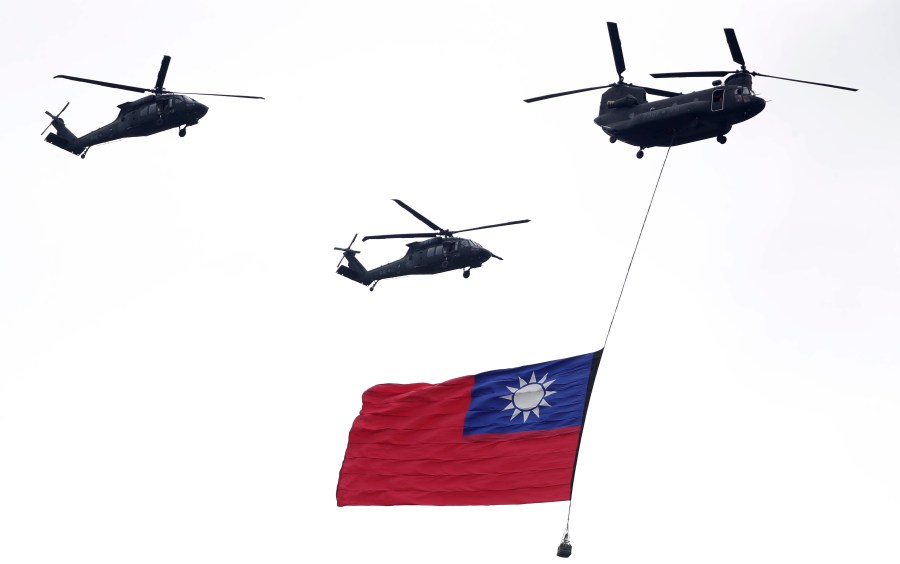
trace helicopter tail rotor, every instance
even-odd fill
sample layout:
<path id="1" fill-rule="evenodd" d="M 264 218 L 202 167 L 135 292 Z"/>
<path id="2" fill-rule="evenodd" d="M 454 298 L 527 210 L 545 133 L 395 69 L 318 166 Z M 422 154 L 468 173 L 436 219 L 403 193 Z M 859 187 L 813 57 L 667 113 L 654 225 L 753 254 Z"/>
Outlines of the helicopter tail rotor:
<path id="1" fill-rule="evenodd" d="M 44 111 L 51 119 L 50 123 L 41 134 L 43 136 L 52 125 L 57 131 L 46 134 L 45 141 L 66 151 L 84 158 L 88 146 L 79 143 L 79 138 L 65 126 L 65 122 L 60 116 L 68 106 L 69 102 L 65 105 L 55 116 L 48 111 Z"/>
<path id="2" fill-rule="evenodd" d="M 343 254 L 336 268 L 340 268 L 343 261 L 346 258 L 352 257 L 361 252 L 357 250 L 352 250 L 351 248 L 356 239 L 358 235 L 356 233 L 347 248 L 334 247 L 334 250 L 342 251 Z"/>
<path id="3" fill-rule="evenodd" d="M 52 124 L 53 126 L 57 121 L 59 125 L 64 125 L 65 121 L 60 118 L 60 116 L 65 110 L 68 107 L 69 103 L 68 101 L 65 105 L 55 116 L 48 111 L 44 111 L 50 118 L 51 116 L 51 121 L 46 128 L 42 131 L 41 136 L 43 136 Z"/>

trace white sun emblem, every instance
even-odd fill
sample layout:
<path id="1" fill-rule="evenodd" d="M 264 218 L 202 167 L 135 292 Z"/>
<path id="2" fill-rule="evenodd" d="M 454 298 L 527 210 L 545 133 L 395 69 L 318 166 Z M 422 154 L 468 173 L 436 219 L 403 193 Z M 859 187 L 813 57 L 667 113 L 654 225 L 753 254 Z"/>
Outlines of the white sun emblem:
<path id="1" fill-rule="evenodd" d="M 511 401 L 502 411 L 513 409 L 511 420 L 521 413 L 523 418 L 523 422 L 527 420 L 530 414 L 534 413 L 535 417 L 540 417 L 540 407 L 550 407 L 545 398 L 557 392 L 548 390 L 549 386 L 555 382 L 555 380 L 547 382 L 547 374 L 538 382 L 533 371 L 530 381 L 526 382 L 523 378 L 519 377 L 519 388 L 507 386 L 511 394 L 499 397 Z"/>

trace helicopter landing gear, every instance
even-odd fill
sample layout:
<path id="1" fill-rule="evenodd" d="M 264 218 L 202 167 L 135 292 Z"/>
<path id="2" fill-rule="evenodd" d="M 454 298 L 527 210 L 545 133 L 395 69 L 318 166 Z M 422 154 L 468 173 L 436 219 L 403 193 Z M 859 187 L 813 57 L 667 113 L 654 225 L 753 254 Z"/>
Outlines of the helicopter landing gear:
<path id="1" fill-rule="evenodd" d="M 372 283 L 372 284 L 369 288 L 369 290 L 370 292 L 374 291 L 375 287 L 377 284 L 378 280 L 377 280 Z"/>
<path id="2" fill-rule="evenodd" d="M 470 277 L 471 273 L 471 268 L 467 268 L 463 270 L 463 277 L 466 279 Z"/>
<path id="3" fill-rule="evenodd" d="M 720 135 L 716 137 L 716 139 L 720 144 L 724 144 L 727 142 L 727 138 L 723 135 Z"/>
<path id="4" fill-rule="evenodd" d="M 636 156 L 638 159 L 642 159 L 644 155 L 643 146 L 636 154 Z"/>
<path id="5" fill-rule="evenodd" d="M 181 128 L 180 127 L 178 133 L 179 137 L 183 137 L 182 138 L 186 136 L 186 132 L 187 126 L 185 126 Z"/>
<path id="6" fill-rule="evenodd" d="M 89 147 L 87 148 L 85 148 L 80 154 L 80 158 L 84 160 L 88 151 Z"/>
<path id="7" fill-rule="evenodd" d="M 609 139 L 610 144 L 611 143 L 615 143 L 617 141 L 617 137 L 615 135 L 611 135 Z"/>

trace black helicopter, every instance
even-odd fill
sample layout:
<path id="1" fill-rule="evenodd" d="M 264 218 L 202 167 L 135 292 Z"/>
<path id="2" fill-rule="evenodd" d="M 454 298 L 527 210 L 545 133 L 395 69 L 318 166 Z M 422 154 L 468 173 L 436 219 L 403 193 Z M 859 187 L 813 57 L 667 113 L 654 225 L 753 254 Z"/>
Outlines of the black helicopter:
<path id="1" fill-rule="evenodd" d="M 686 77 L 722 77 L 730 74 L 724 82 L 717 80 L 712 83 L 713 88 L 686 94 L 672 92 L 625 83 L 622 74 L 626 68 L 616 22 L 607 22 L 608 30 L 619 81 L 611 84 L 546 95 L 523 100 L 528 103 L 588 91 L 609 88 L 602 94 L 599 115 L 593 120 L 610 138 L 611 144 L 618 140 L 640 148 L 636 156 L 642 159 L 645 148 L 675 146 L 714 137 L 723 145 L 727 140 L 725 136 L 733 125 L 748 120 L 761 112 L 767 103 L 752 91 L 752 76 L 759 76 L 853 91 L 858 89 L 841 86 L 774 76 L 747 70 L 734 30 L 726 27 L 725 35 L 733 60 L 742 67 L 735 71 L 711 71 L 664 73 L 650 74 L 655 78 Z M 660 96 L 664 99 L 647 102 L 646 94 Z"/>
<path id="2" fill-rule="evenodd" d="M 48 134 L 45 140 L 54 145 L 84 158 L 91 146 L 123 138 L 146 136 L 179 127 L 179 136 L 184 137 L 188 126 L 196 125 L 208 110 L 207 106 L 191 98 L 186 94 L 257 99 L 265 99 L 258 96 L 200 93 L 178 93 L 162 89 L 171 58 L 166 55 L 162 60 L 156 83 L 153 88 L 143 88 L 65 75 L 58 75 L 54 77 L 141 93 L 148 92 L 152 94 L 145 97 L 118 105 L 120 112 L 113 122 L 81 137 L 76 136 L 66 126 L 60 115 L 68 107 L 68 103 L 54 116 L 49 111 L 45 112 L 52 120 L 42 134 L 52 125 L 57 132 Z"/>
<path id="3" fill-rule="evenodd" d="M 464 232 L 529 222 L 529 219 L 513 221 L 460 230 L 448 230 L 440 227 L 400 200 L 394 198 L 395 202 L 429 227 L 436 233 L 414 233 L 364 236 L 363 241 L 372 239 L 413 238 L 429 237 L 425 240 L 408 243 L 409 249 L 404 257 L 368 271 L 355 256 L 359 251 L 350 249 L 357 238 L 356 234 L 347 248 L 333 248 L 343 252 L 343 256 L 338 265 L 337 273 L 366 286 L 372 291 L 379 280 L 409 275 L 435 274 L 463 268 L 463 278 L 469 278 L 472 268 L 478 268 L 491 257 L 504 260 L 472 240 L 454 237 L 454 234 Z M 341 265 L 345 258 L 349 266 Z"/>

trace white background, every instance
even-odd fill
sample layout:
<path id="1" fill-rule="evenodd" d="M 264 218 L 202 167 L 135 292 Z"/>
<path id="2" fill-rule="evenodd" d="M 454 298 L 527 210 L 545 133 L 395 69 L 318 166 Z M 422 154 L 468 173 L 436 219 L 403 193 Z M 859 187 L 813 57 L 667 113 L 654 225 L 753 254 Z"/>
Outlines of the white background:
<path id="1" fill-rule="evenodd" d="M 579 461 L 572 517 L 573 558 L 586 562 L 896 563 L 900 517 L 900 352 L 900 229 L 897 225 L 898 10 L 892 2 L 442 2 L 83 2 L 5 4 L 0 22 L 2 180 L 0 184 L 0 562 L 9 563 L 552 562 L 566 522 L 567 503 L 487 507 L 336 507 L 334 493 L 348 432 L 365 388 L 380 382 L 429 382 L 589 352 L 603 345 L 621 283 L 666 150 L 652 148 L 642 160 L 594 126 L 599 91 L 526 105 L 522 98 L 616 81 L 605 21 L 618 21 L 629 82 L 673 90 L 704 89 L 709 79 L 653 80 L 649 72 L 735 69 L 721 28 L 734 27 L 751 71 L 859 87 L 854 93 L 758 77 L 753 86 L 769 103 L 763 114 L 733 129 L 725 146 L 710 140 L 672 149 L 599 371 Z M 400 198 L 442 227 L 457 229 L 524 218 L 533 222 L 471 234 L 505 261 L 490 261 L 465 281 L 459 273 L 383 281 L 373 293 L 333 272 L 352 235 L 421 231 L 424 227 L 389 199 Z M 51 78 L 60 73 L 151 88 L 165 54 L 173 56 L 165 86 L 172 90 L 262 95 L 266 101 L 204 98 L 210 113 L 181 140 L 175 131 L 94 147 L 85 161 L 45 143 L 38 134 L 67 101 L 66 124 L 79 136 L 110 121 L 134 94 Z M 356 242 L 362 263 L 373 267 L 403 255 L 403 241 Z"/>

